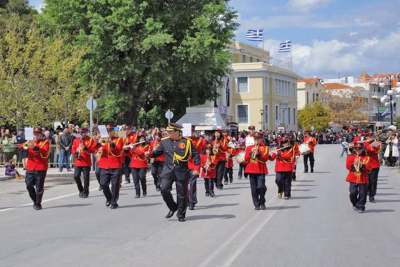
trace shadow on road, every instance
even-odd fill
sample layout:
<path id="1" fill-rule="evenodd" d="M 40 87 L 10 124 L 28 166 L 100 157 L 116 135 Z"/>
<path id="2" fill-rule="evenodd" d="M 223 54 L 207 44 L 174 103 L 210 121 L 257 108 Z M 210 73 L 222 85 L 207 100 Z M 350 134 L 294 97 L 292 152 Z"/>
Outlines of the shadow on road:
<path id="1" fill-rule="evenodd" d="M 394 212 L 394 210 L 392 209 L 369 209 L 365 210 L 365 213 L 377 213 L 390 212 Z"/>
<path id="2" fill-rule="evenodd" d="M 315 180 L 295 180 L 297 181 L 293 181 L 296 182 L 315 182 Z"/>
<path id="3" fill-rule="evenodd" d="M 324 174 L 333 173 L 331 172 L 314 172 L 315 175 L 316 174 Z M 309 173 L 312 174 L 313 174 L 313 173 Z"/>
<path id="4" fill-rule="evenodd" d="M 216 197 L 234 196 L 239 195 L 241 194 L 223 194 L 219 195 L 217 190 Z"/>
<path id="5" fill-rule="evenodd" d="M 197 215 L 191 216 L 186 218 L 186 220 L 199 220 L 216 219 L 232 219 L 236 217 L 235 215 L 229 214 L 223 214 L 221 215 Z"/>
<path id="6" fill-rule="evenodd" d="M 300 208 L 300 206 L 277 206 L 275 207 L 267 207 L 267 210 L 278 210 L 293 209 Z"/>
<path id="7" fill-rule="evenodd" d="M 392 200 L 382 199 L 378 199 L 377 202 L 400 202 L 400 200 Z"/>
<path id="8" fill-rule="evenodd" d="M 308 186 L 317 186 L 319 185 L 309 184 L 303 184 L 305 185 L 301 184 L 296 184 L 292 185 L 292 187 L 299 186 L 307 187 Z"/>
<path id="9" fill-rule="evenodd" d="M 394 195 L 400 195 L 397 193 L 378 193 L 375 195 L 387 195 L 385 196 Z"/>
<path id="10" fill-rule="evenodd" d="M 379 187 L 378 190 L 386 190 L 395 189 L 393 187 Z"/>
<path id="11" fill-rule="evenodd" d="M 319 197 L 313 196 L 304 196 L 302 197 L 292 197 L 289 199 L 314 199 Z"/>
<path id="12" fill-rule="evenodd" d="M 291 191 L 310 191 L 310 189 L 291 189 Z"/>
<path id="13" fill-rule="evenodd" d="M 119 209 L 124 208 L 129 208 L 142 207 L 146 207 L 158 205 L 160 205 L 163 203 L 144 203 L 142 204 L 128 205 L 120 206 Z"/>
<path id="14" fill-rule="evenodd" d="M 240 205 L 237 203 L 228 203 L 226 204 L 215 204 L 204 206 L 200 206 L 196 207 L 196 209 L 200 210 L 207 209 L 216 208 L 227 207 Z"/>
<path id="15" fill-rule="evenodd" d="M 247 186 L 245 187 L 230 187 L 226 186 L 225 189 L 228 190 L 245 189 L 250 187 Z"/>
<path id="16" fill-rule="evenodd" d="M 89 206 L 93 204 L 71 204 L 69 205 L 63 205 L 55 206 L 47 207 L 43 207 L 43 209 L 47 209 L 60 208 L 65 208 L 80 207 Z"/>

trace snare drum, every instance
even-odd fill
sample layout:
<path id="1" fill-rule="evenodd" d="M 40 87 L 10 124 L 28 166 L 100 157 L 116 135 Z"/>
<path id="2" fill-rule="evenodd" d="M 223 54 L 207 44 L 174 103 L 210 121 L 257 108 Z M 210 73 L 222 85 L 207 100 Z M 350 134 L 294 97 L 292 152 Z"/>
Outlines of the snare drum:
<path id="1" fill-rule="evenodd" d="M 301 155 L 306 155 L 310 153 L 311 151 L 311 150 L 308 145 L 309 144 L 304 144 L 306 143 L 302 144 L 299 146 L 299 150 Z"/>
<path id="2" fill-rule="evenodd" d="M 239 164 L 245 161 L 245 151 L 242 152 L 238 154 L 237 154 L 236 158 L 238 164 L 239 162 Z"/>

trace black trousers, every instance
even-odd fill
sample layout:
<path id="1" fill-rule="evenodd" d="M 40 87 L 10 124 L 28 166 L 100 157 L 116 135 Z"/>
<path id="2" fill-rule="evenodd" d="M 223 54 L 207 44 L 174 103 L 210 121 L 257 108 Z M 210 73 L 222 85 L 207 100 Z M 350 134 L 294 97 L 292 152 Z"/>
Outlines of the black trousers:
<path id="1" fill-rule="evenodd" d="M 314 167 L 314 153 L 310 153 L 308 154 L 303 156 L 304 166 L 304 171 L 308 171 L 308 160 L 309 158 L 311 170 L 313 171 Z"/>
<path id="2" fill-rule="evenodd" d="M 111 202 L 112 205 L 117 204 L 119 197 L 121 173 L 121 168 L 113 169 L 104 169 L 100 168 L 100 185 L 103 189 L 103 192 L 107 200 Z M 110 188 L 110 183 L 111 185 L 111 191 Z"/>
<path id="3" fill-rule="evenodd" d="M 130 177 L 131 169 L 130 167 L 131 159 L 130 157 L 126 157 L 125 155 L 123 165 L 122 167 L 123 173 L 125 176 L 125 181 L 130 181 Z"/>
<path id="4" fill-rule="evenodd" d="M 74 179 L 77 185 L 79 192 L 89 195 L 90 175 L 90 171 L 91 167 L 89 166 L 83 167 L 75 166 L 74 173 Z M 84 182 L 82 187 L 82 184 L 81 177 L 81 173 L 83 173 L 83 180 Z"/>
<path id="5" fill-rule="evenodd" d="M 197 179 L 199 176 L 200 175 L 196 175 L 196 176 L 192 174 L 193 172 L 193 170 L 190 171 L 189 188 L 189 204 L 196 204 L 198 203 L 197 198 Z"/>
<path id="6" fill-rule="evenodd" d="M 146 176 L 147 168 L 131 168 L 133 180 L 135 188 L 136 194 L 140 196 L 140 184 L 142 187 L 143 192 L 147 192 Z"/>
<path id="7" fill-rule="evenodd" d="M 161 178 L 160 176 L 164 166 L 164 162 L 162 161 L 154 161 L 152 165 L 151 172 L 152 175 L 154 180 L 154 185 L 155 183 L 156 188 L 161 188 Z"/>
<path id="8" fill-rule="evenodd" d="M 97 181 L 98 181 L 99 185 L 101 184 L 100 181 L 100 168 L 97 166 L 100 164 L 96 163 L 95 164 L 95 173 Z"/>
<path id="9" fill-rule="evenodd" d="M 250 178 L 251 194 L 252 195 L 253 203 L 255 207 L 259 207 L 261 204 L 265 204 L 265 196 L 267 189 L 265 183 L 265 174 L 255 174 L 249 173 Z"/>
<path id="10" fill-rule="evenodd" d="M 27 169 L 25 179 L 26 187 L 28 191 L 29 195 L 32 200 L 34 204 L 41 204 L 44 191 L 44 185 L 45 179 L 47 172 L 47 170 L 41 171 L 28 171 Z"/>
<path id="11" fill-rule="evenodd" d="M 214 182 L 215 178 L 204 178 L 205 192 L 209 194 L 213 194 L 214 192 Z"/>
<path id="12" fill-rule="evenodd" d="M 362 184 L 350 183 L 349 189 L 350 193 L 350 200 L 353 205 L 354 206 L 358 209 L 361 210 L 365 210 L 365 207 L 367 195 L 367 190 L 368 184 Z"/>
<path id="13" fill-rule="evenodd" d="M 242 178 L 242 174 L 244 174 L 244 177 L 247 178 L 248 176 L 248 174 L 244 172 L 245 169 L 247 165 L 245 164 L 241 164 L 239 165 L 238 178 L 240 179 Z"/>
<path id="14" fill-rule="evenodd" d="M 225 167 L 224 172 L 224 181 L 227 182 L 228 182 L 228 177 L 231 184 L 233 181 L 233 168 L 231 167 Z"/>
<path id="15" fill-rule="evenodd" d="M 163 178 L 162 181 L 161 193 L 165 202 L 170 210 L 175 211 L 177 211 L 177 217 L 180 218 L 185 218 L 187 206 L 187 196 L 188 180 L 177 180 L 176 177 L 172 178 L 171 177 L 169 178 Z M 177 202 L 174 201 L 171 191 L 172 191 L 172 185 L 175 181 L 176 186 L 177 198 Z"/>
<path id="16" fill-rule="evenodd" d="M 222 184 L 224 173 L 226 161 L 219 161 L 216 167 L 216 177 L 215 181 L 216 185 L 217 188 L 222 189 L 223 187 L 223 182 Z"/>
<path id="17" fill-rule="evenodd" d="M 368 188 L 368 192 L 370 197 L 374 197 L 376 194 L 377 188 L 378 176 L 380 168 L 374 168 L 368 175 L 369 181 Z"/>
<path id="18" fill-rule="evenodd" d="M 287 197 L 291 197 L 291 184 L 292 176 L 293 172 L 277 172 L 276 174 L 276 178 L 275 183 L 277 184 L 278 188 L 278 193 L 283 193 L 284 191 L 284 196 Z"/>

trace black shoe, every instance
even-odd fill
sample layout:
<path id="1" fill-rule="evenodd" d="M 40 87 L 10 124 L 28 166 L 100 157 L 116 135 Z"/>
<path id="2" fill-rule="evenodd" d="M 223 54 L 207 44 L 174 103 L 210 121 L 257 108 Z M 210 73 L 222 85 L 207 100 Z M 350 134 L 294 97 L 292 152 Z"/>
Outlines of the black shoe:
<path id="1" fill-rule="evenodd" d="M 117 209 L 118 208 L 118 204 L 112 204 L 111 207 L 111 209 Z"/>
<path id="2" fill-rule="evenodd" d="M 362 209 L 358 209 L 358 213 L 364 213 L 364 210 Z"/>
<path id="3" fill-rule="evenodd" d="M 265 210 L 266 208 L 265 204 L 261 204 L 260 207 L 261 210 Z"/>
<path id="4" fill-rule="evenodd" d="M 233 183 L 233 180 L 230 180 L 230 183 Z"/>
<path id="5" fill-rule="evenodd" d="M 83 196 L 83 192 L 79 192 L 79 197 L 82 198 Z"/>
<path id="6" fill-rule="evenodd" d="M 308 170 L 305 170 L 304 173 L 308 173 Z"/>
<path id="7" fill-rule="evenodd" d="M 174 214 L 176 211 L 174 211 L 170 210 L 168 214 L 167 213 L 166 218 L 171 218 Z"/>
<path id="8" fill-rule="evenodd" d="M 374 197 L 369 197 L 369 201 L 372 203 L 376 203 L 376 199 L 375 201 Z"/>
<path id="9" fill-rule="evenodd" d="M 260 210 L 260 207 L 255 207 L 255 210 Z"/>
<path id="10" fill-rule="evenodd" d="M 141 195 L 137 194 L 136 193 L 135 198 L 140 198 L 140 196 Z"/>
<path id="11" fill-rule="evenodd" d="M 211 195 L 209 193 L 205 193 L 205 196 L 208 197 Z"/>
<path id="12" fill-rule="evenodd" d="M 359 209 L 355 206 L 352 206 L 354 211 L 357 211 Z"/>
<path id="13" fill-rule="evenodd" d="M 216 194 L 212 193 L 209 195 L 213 198 L 216 196 L 214 195 Z"/>
<path id="14" fill-rule="evenodd" d="M 226 185 L 228 185 L 228 182 L 226 181 L 223 183 Z"/>
<path id="15" fill-rule="evenodd" d="M 87 193 L 83 193 L 82 196 L 82 198 L 88 198 L 88 194 Z"/>
<path id="16" fill-rule="evenodd" d="M 311 173 L 315 172 L 313 171 L 315 170 L 311 169 Z"/>
<path id="17" fill-rule="evenodd" d="M 97 189 L 100 191 L 104 190 L 103 189 L 101 186 Z"/>
<path id="18" fill-rule="evenodd" d="M 38 210 L 39 210 L 39 209 L 38 205 L 34 204 L 33 207 L 33 209 Z"/>
<path id="19" fill-rule="evenodd" d="M 147 196 L 147 191 L 143 191 L 143 196 Z"/>
<path id="20" fill-rule="evenodd" d="M 189 205 L 189 210 L 194 210 L 194 205 L 192 204 Z"/>
<path id="21" fill-rule="evenodd" d="M 179 222 L 185 222 L 186 221 L 185 218 L 179 218 L 179 220 L 178 218 Z"/>
<path id="22" fill-rule="evenodd" d="M 108 207 L 112 204 L 111 203 L 108 199 L 106 202 L 106 206 Z"/>
<path id="23" fill-rule="evenodd" d="M 161 191 L 161 188 L 160 187 L 156 187 L 156 191 Z"/>

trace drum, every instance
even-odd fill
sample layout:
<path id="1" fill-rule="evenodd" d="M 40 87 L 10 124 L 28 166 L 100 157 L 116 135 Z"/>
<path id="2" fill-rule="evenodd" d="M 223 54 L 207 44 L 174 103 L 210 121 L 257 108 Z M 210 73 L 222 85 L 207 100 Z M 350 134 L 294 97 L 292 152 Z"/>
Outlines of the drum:
<path id="1" fill-rule="evenodd" d="M 236 158 L 238 164 L 239 162 L 239 164 L 245 161 L 245 151 L 242 152 L 238 154 L 237 154 Z"/>
<path id="2" fill-rule="evenodd" d="M 306 155 L 310 153 L 311 151 L 311 150 L 308 145 L 309 144 L 304 143 L 299 146 L 299 150 L 301 155 Z"/>

